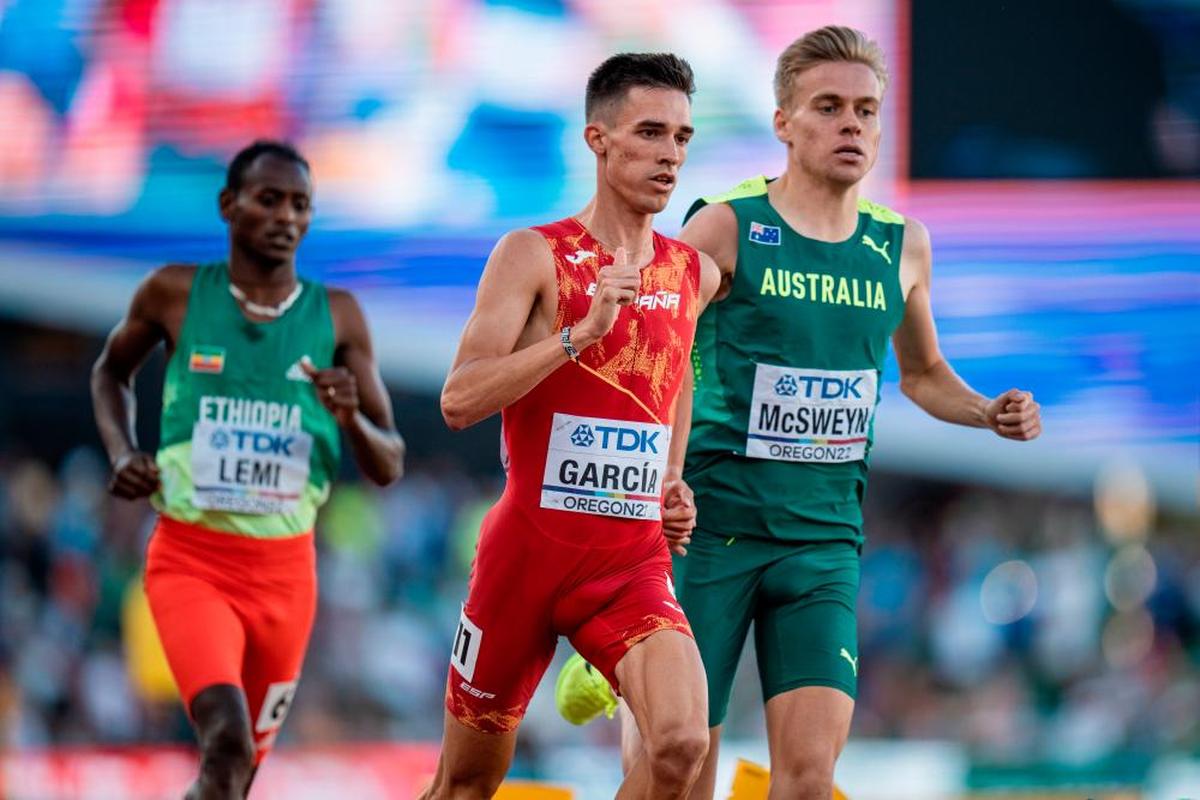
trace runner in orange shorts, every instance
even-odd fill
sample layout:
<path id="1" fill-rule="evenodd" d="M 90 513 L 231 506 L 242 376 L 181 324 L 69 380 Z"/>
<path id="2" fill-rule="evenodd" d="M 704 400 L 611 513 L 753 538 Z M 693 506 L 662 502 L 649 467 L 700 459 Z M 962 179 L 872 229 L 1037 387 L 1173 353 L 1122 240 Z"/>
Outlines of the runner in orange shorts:
<path id="1" fill-rule="evenodd" d="M 148 496 L 161 514 L 147 552 L 146 592 L 163 646 L 201 746 L 200 773 L 186 797 L 222 800 L 245 797 L 257 767 L 274 741 L 294 695 L 315 612 L 317 592 L 312 528 L 339 464 L 340 432 L 344 430 L 363 473 L 382 486 L 400 477 L 405 444 L 394 429 L 390 403 L 376 367 L 365 319 L 353 295 L 296 277 L 295 252 L 310 223 L 312 189 L 307 162 L 289 145 L 257 141 L 233 158 L 219 204 L 230 231 L 228 260 L 200 266 L 170 265 L 153 272 L 138 288 L 126 317 L 115 327 L 93 371 L 92 390 L 96 419 L 114 471 L 110 491 L 127 500 Z M 138 449 L 135 433 L 132 382 L 139 367 L 161 340 L 168 347 L 160 446 L 156 458 Z"/>

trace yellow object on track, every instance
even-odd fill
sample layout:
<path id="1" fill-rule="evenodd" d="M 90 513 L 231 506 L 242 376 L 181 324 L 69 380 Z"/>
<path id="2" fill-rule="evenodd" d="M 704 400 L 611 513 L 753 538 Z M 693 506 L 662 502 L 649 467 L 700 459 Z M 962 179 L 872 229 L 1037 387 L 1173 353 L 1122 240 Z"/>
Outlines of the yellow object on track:
<path id="1" fill-rule="evenodd" d="M 761 765 L 742 759 L 738 759 L 730 793 L 727 800 L 767 800 L 769 787 L 769 770 Z M 836 785 L 833 790 L 832 800 L 850 800 Z"/>

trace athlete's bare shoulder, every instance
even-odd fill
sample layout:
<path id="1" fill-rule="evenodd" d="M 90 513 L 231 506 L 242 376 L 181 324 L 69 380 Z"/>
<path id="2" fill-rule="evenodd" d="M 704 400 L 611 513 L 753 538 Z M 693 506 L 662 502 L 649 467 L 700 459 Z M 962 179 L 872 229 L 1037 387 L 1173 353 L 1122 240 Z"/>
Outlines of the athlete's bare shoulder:
<path id="1" fill-rule="evenodd" d="M 927 288 L 931 279 L 932 255 L 932 247 L 929 232 L 925 225 L 914 217 L 904 217 L 904 241 L 901 258 L 900 273 L 901 288 L 906 299 L 914 287 L 919 285 Z"/>
<path id="2" fill-rule="evenodd" d="M 128 316 L 132 319 L 138 319 L 162 327 L 172 341 L 181 328 L 194 278 L 197 270 L 196 265 L 172 263 L 155 269 L 140 284 L 133 297 Z"/>
<path id="3" fill-rule="evenodd" d="M 738 224 L 736 214 L 728 202 L 719 202 L 706 205 L 693 214 L 678 237 L 709 257 L 716 270 L 717 285 L 706 297 L 705 301 L 724 296 L 736 268 L 738 245 Z"/>
<path id="4" fill-rule="evenodd" d="M 350 343 L 358 345 L 369 343 L 369 332 L 364 312 L 356 296 L 349 290 L 337 287 L 325 286 L 330 313 L 334 328 L 336 341 L 339 346 Z"/>
<path id="5" fill-rule="evenodd" d="M 154 299 L 160 302 L 186 302 L 192 286 L 198 267 L 194 264 L 171 263 L 158 268 L 149 274 L 139 289 L 152 294 Z"/>
<path id="6" fill-rule="evenodd" d="M 557 294 L 557 286 L 554 255 L 551 245 L 546 236 L 532 228 L 510 230 L 498 240 L 489 257 L 480 282 L 477 302 L 482 299 L 482 292 L 499 290 L 526 297 L 533 306 Z"/>
<path id="7" fill-rule="evenodd" d="M 510 231 L 500 238 L 489 256 L 478 285 L 474 309 L 465 329 L 459 353 L 498 350 L 507 354 L 530 340 L 546 334 L 552 326 L 557 307 L 557 279 L 553 252 L 547 238 L 536 230 L 525 228 Z"/>
<path id="8" fill-rule="evenodd" d="M 915 217 L 905 216 L 904 221 L 905 225 L 904 232 L 904 255 L 927 255 L 931 250 L 931 243 L 929 231 L 925 225 Z"/>
<path id="9" fill-rule="evenodd" d="M 548 261 L 552 261 L 552 252 L 550 243 L 545 234 L 533 227 L 528 227 L 510 230 L 499 239 L 495 248 L 514 249 L 518 251 L 523 251 L 531 255 L 535 253 L 544 257 Z"/>

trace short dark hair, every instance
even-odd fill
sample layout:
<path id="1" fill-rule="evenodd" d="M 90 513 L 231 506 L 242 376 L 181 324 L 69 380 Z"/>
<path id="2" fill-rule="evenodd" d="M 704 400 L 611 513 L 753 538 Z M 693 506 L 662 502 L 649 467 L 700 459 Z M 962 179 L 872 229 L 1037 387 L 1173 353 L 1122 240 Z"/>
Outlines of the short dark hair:
<path id="1" fill-rule="evenodd" d="M 686 94 L 689 100 L 695 91 L 694 73 L 687 61 L 671 53 L 622 53 L 609 58 L 593 71 L 587 83 L 585 106 L 585 117 L 589 122 L 605 107 L 623 98 L 628 90 L 637 87 L 676 89 Z"/>
<path id="2" fill-rule="evenodd" d="M 282 141 L 261 139 L 255 141 L 238 152 L 230 162 L 227 170 L 225 189 L 236 193 L 242 187 L 245 174 L 255 161 L 262 155 L 272 155 L 301 165 L 306 171 L 310 171 L 309 163 L 293 145 Z"/>

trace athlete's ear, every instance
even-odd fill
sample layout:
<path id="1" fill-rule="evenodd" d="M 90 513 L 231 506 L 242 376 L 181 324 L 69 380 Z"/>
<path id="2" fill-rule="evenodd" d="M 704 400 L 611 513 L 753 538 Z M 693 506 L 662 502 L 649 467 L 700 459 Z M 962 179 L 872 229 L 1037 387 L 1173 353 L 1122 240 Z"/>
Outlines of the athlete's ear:
<path id="1" fill-rule="evenodd" d="M 606 154 L 608 141 L 607 132 L 602 124 L 598 122 L 590 122 L 585 126 L 584 133 L 584 138 L 587 145 L 592 152 L 598 156 L 605 156 Z"/>
<path id="2" fill-rule="evenodd" d="M 227 223 L 231 222 L 233 210 L 236 202 L 236 193 L 228 188 L 224 188 L 219 192 L 218 199 L 218 207 L 221 218 Z"/>
<path id="3" fill-rule="evenodd" d="M 790 133 L 790 116 L 785 113 L 782 109 L 777 108 L 774 113 L 773 122 L 773 126 L 775 134 L 778 140 L 785 144 L 788 144 Z"/>

